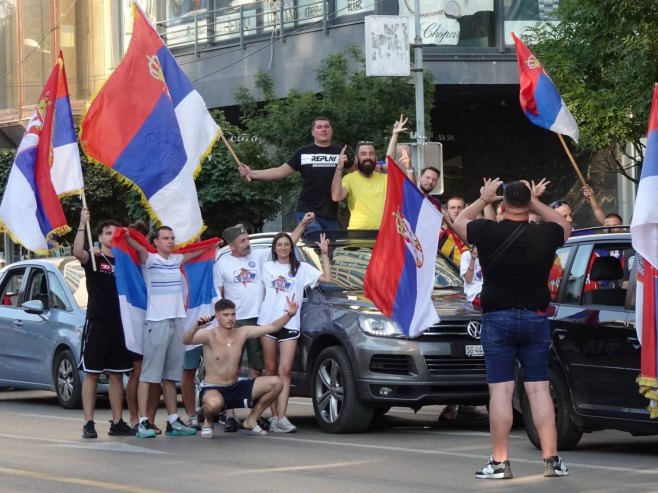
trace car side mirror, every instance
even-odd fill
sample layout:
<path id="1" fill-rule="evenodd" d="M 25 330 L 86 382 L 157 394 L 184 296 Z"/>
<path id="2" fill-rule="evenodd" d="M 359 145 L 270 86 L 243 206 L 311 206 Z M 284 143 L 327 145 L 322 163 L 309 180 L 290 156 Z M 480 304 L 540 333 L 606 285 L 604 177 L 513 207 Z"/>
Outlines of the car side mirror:
<path id="1" fill-rule="evenodd" d="M 45 309 L 42 300 L 31 300 L 22 304 L 22 307 L 25 312 L 32 314 L 36 314 L 40 315 L 40 314 L 44 313 Z"/>

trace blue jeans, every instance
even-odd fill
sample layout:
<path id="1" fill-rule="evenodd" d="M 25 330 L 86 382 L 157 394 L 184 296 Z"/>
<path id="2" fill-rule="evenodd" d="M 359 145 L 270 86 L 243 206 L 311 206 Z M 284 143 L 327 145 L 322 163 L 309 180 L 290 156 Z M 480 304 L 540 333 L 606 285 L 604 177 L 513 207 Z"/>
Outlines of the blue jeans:
<path id="1" fill-rule="evenodd" d="M 339 229 L 338 224 L 338 220 L 319 216 L 316 214 L 313 222 L 305 229 L 304 236 L 312 232 L 321 231 L 336 231 Z M 296 219 L 299 224 L 302 220 L 307 212 L 302 212 L 296 211 Z"/>
<path id="2" fill-rule="evenodd" d="M 550 325 L 547 317 L 533 311 L 518 309 L 511 309 L 484 313 L 481 337 L 485 358 L 487 377 L 487 383 L 500 383 L 514 380 L 516 362 L 517 358 L 523 370 L 524 382 L 548 381 L 548 360 L 550 340 Z"/>

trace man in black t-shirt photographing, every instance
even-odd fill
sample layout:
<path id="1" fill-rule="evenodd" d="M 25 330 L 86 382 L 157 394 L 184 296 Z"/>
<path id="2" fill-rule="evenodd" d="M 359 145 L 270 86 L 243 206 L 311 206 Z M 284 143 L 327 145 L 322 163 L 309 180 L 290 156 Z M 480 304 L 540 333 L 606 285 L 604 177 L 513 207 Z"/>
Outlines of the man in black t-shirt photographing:
<path id="1" fill-rule="evenodd" d="M 287 178 L 297 171 L 301 173 L 302 187 L 296 209 L 296 219 L 299 224 L 307 212 L 313 212 L 315 216 L 314 222 L 307 227 L 305 234 L 315 231 L 322 230 L 329 231 L 338 230 L 338 204 L 331 199 L 331 186 L 337 164 L 342 160 L 343 164 L 348 161 L 345 149 L 332 143 L 333 131 L 329 119 L 324 117 L 317 117 L 311 124 L 311 133 L 314 139 L 314 144 L 301 147 L 283 164 L 275 168 L 253 170 L 243 162 L 240 166 L 239 171 L 242 176 L 258 180 L 275 180 Z"/>
<path id="2" fill-rule="evenodd" d="M 504 186 L 502 209 L 502 220 L 498 222 L 477 218 L 485 206 L 501 198 L 495 193 L 502 182 L 497 179 L 486 179 L 478 198 L 458 216 L 454 223 L 455 231 L 478 249 L 484 280 L 480 299 L 483 312 L 481 339 L 484 352 L 490 396 L 490 427 L 493 453 L 485 467 L 475 473 L 477 479 L 507 479 L 512 477 L 509 459 L 509 436 L 513 419 L 512 401 L 516 361 L 520 362 L 523 372 L 525 389 L 532 409 L 532 417 L 540 438 L 544 463 L 544 477 L 568 476 L 568 469 L 557 454 L 557 438 L 553 403 L 549 391 L 548 361 L 550 337 L 550 327 L 545 311 L 549 303 L 548 279 L 556 251 L 571 234 L 571 226 L 559 213 L 540 201 L 527 182 L 513 182 Z M 540 224 L 528 223 L 530 211 L 538 214 L 544 221 Z"/>
<path id="3" fill-rule="evenodd" d="M 98 438 L 93 419 L 96 402 L 96 392 L 100 375 L 104 372 L 109 372 L 109 397 L 112 414 L 109 435 L 130 436 L 135 434 L 134 430 L 122 420 L 123 392 L 123 373 L 133 370 L 132 356 L 126 347 L 120 312 L 115 275 L 114 258 L 111 248 L 112 238 L 118 223 L 111 221 L 101 222 L 97 229 L 100 250 L 97 254 L 85 248 L 85 225 L 89 222 L 90 214 L 88 208 L 82 208 L 80 222 L 73 245 L 73 254 L 80 262 L 85 271 L 88 296 L 88 303 L 82 343 L 82 352 L 80 367 L 85 373 L 82 389 L 82 398 L 84 417 L 83 438 Z M 95 271 L 92 267 L 91 255 L 95 255 Z"/>

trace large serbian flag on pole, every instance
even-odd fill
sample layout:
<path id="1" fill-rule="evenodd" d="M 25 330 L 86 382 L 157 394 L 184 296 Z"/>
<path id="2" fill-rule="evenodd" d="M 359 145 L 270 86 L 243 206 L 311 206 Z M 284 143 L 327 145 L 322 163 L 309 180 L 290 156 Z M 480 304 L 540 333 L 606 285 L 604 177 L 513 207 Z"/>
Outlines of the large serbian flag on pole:
<path id="1" fill-rule="evenodd" d="M 398 324 L 406 336 L 414 337 L 440 320 L 432 301 L 432 292 L 434 288 L 435 270 L 439 232 L 442 221 L 442 215 L 436 208 L 405 175 L 390 157 L 387 157 L 389 170 L 384 214 L 375 246 L 366 272 L 364 285 L 365 293 L 375 304 L 380 311 Z"/>
<path id="2" fill-rule="evenodd" d="M 640 390 L 650 401 L 649 409 L 652 418 L 658 417 L 658 359 L 657 338 L 658 328 L 656 314 L 658 302 L 658 210 L 655 199 L 658 188 L 658 84 L 654 90 L 644 159 L 631 226 L 631 234 L 633 247 L 640 257 L 637 270 L 636 311 L 636 329 L 642 345 L 641 354 L 641 373 L 638 379 Z"/>
<path id="3" fill-rule="evenodd" d="M 219 133 L 219 128 L 210 115 L 202 98 L 194 89 L 157 33 L 138 6 L 133 4 L 133 33 L 127 52 L 119 65 L 92 101 L 81 126 L 81 146 L 90 158 L 107 166 L 122 179 L 138 189 L 145 201 L 145 205 L 158 225 L 165 225 L 173 228 L 177 244 L 186 243 L 198 237 L 204 228 L 198 201 L 194 178 L 200 171 L 200 162 L 210 151 Z"/>
<path id="4" fill-rule="evenodd" d="M 555 85 L 546 73 L 538 60 L 522 41 L 512 33 L 516 48 L 520 82 L 520 103 L 523 111 L 527 117 L 533 124 L 560 134 L 569 136 L 577 143 L 579 136 L 579 129 L 577 124 Z"/>
<path id="5" fill-rule="evenodd" d="M 18 149 L 7 183 L 0 207 L 0 225 L 14 241 L 21 244 L 29 250 L 43 254 L 56 247 L 60 236 L 70 231 L 60 201 L 60 197 L 81 192 L 84 187 L 80 163 L 80 158 L 72 115 L 62 55 L 60 51 L 57 61 L 43 90 Z"/>
<path id="6" fill-rule="evenodd" d="M 147 290 L 142 274 L 142 269 L 136 253 L 126 241 L 125 228 L 117 228 L 113 239 L 112 248 L 115 258 L 115 271 L 121 316 L 127 349 L 143 355 L 143 329 L 147 307 Z M 183 288 L 187 316 L 184 326 L 186 331 L 201 317 L 214 315 L 214 302 L 219 298 L 212 276 L 216 248 L 219 239 L 213 238 L 182 247 L 174 252 L 181 254 L 202 249 L 202 253 L 184 263 L 181 267 L 185 281 Z M 155 250 L 145 237 L 131 228 L 130 235 L 150 252 L 155 254 Z"/>

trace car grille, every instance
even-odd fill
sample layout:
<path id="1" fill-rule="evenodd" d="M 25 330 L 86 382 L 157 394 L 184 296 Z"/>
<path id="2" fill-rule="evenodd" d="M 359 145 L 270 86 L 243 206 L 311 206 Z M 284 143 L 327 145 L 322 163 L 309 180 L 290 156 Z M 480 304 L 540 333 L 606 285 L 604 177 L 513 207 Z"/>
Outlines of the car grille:
<path id="1" fill-rule="evenodd" d="M 415 375 L 417 372 L 413 359 L 410 355 L 379 354 L 371 357 L 369 370 L 374 373 L 379 373 L 399 375 Z"/>
<path id="2" fill-rule="evenodd" d="M 443 337 L 448 336 L 468 336 L 467 328 L 469 321 L 443 321 L 442 321 L 425 330 L 422 334 L 423 337 L 428 337 L 439 336 Z"/>
<path id="3" fill-rule="evenodd" d="M 448 356 L 425 356 L 425 358 L 429 373 L 433 375 L 480 375 L 485 373 L 485 363 L 483 357 L 455 358 Z"/>

